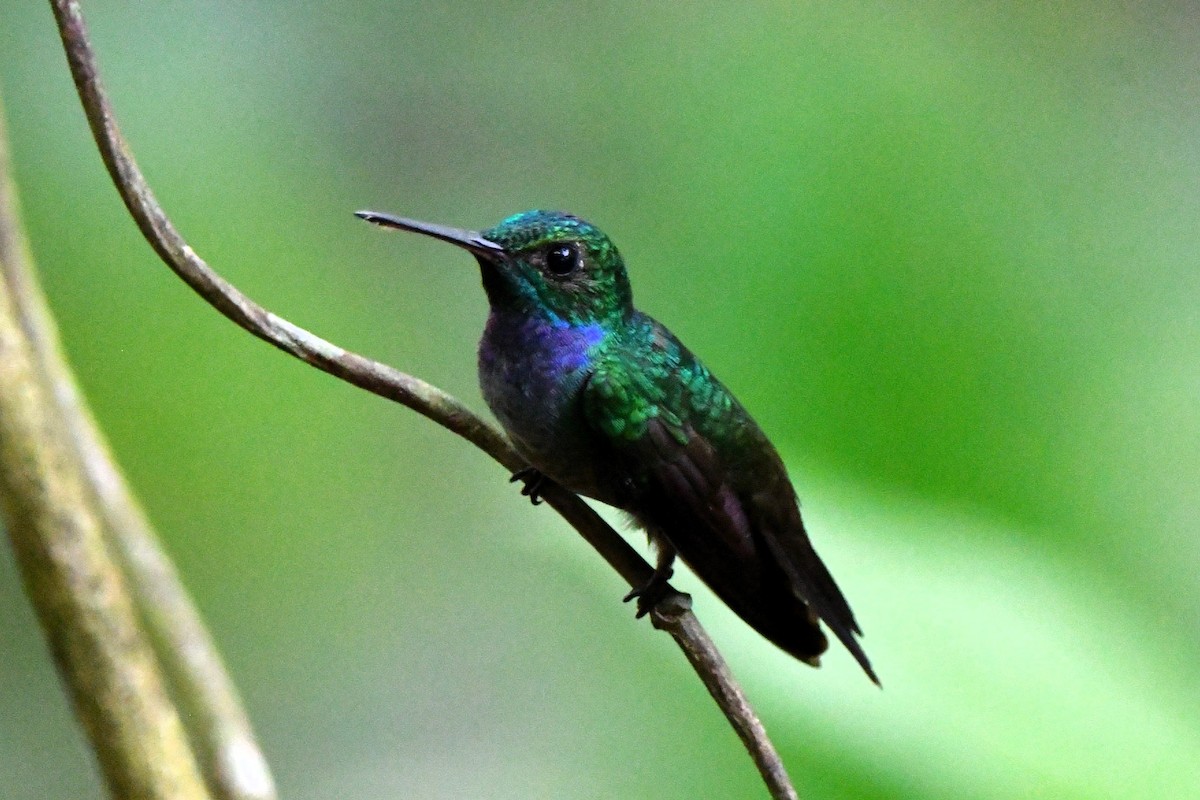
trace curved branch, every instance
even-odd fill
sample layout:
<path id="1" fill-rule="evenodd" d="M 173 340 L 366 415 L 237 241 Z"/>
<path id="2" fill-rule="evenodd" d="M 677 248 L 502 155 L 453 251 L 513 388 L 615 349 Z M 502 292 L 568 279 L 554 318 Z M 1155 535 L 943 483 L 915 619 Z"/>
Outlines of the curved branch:
<path id="1" fill-rule="evenodd" d="M 16 220 L 17 199 L 11 183 L 4 180 L 3 141 L 0 141 L 0 279 L 6 283 L 19 323 L 32 350 L 35 364 L 62 420 L 67 444 L 73 449 L 101 522 L 128 579 L 127 583 L 162 668 L 182 708 L 185 725 L 201 753 L 199 757 L 211 790 L 219 800 L 275 800 L 274 782 L 235 687 L 206 628 L 149 521 L 121 474 L 68 366 L 61 347 L 57 329 L 37 281 L 31 253 Z M 0 118 L 0 140 L 4 138 L 3 122 Z"/>
<path id="2" fill-rule="evenodd" d="M 103 159 L 126 206 L 151 246 L 175 273 L 221 313 L 253 335 L 315 367 L 366 390 L 406 406 L 469 441 L 512 472 L 524 467 L 525 463 L 500 432 L 447 393 L 422 380 L 339 347 L 279 317 L 248 298 L 209 267 L 180 236 L 156 200 L 121 134 L 101 83 L 79 4 L 76 0 L 51 0 L 69 64 L 87 117 Z M 690 599 L 672 589 L 650 614 L 655 627 L 668 631 L 679 645 L 749 751 L 774 798 L 796 798 L 779 756 L 709 637 L 690 610 Z M 636 551 L 576 495 L 550 484 L 541 494 L 632 587 L 645 585 L 654 571 Z"/>
<path id="3" fill-rule="evenodd" d="M 24 256 L 7 160 L 3 123 L 0 119 L 0 274 L 0 371 L 0 511 L 25 586 L 79 720 L 92 745 L 112 797 L 118 800 L 208 800 L 208 796 L 179 718 L 164 685 L 151 646 L 142 633 L 125 578 L 106 545 L 103 524 L 80 459 L 68 438 L 60 409 L 39 362 L 38 350 L 27 335 L 9 277 L 11 265 Z"/>

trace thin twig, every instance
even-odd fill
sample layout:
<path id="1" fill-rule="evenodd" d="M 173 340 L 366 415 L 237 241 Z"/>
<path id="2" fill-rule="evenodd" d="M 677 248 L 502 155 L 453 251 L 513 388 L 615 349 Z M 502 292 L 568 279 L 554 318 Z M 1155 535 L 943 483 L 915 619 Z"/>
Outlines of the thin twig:
<path id="1" fill-rule="evenodd" d="M 678 593 L 659 602 L 652 617 L 654 626 L 671 634 L 678 644 L 752 757 L 773 798 L 797 800 L 795 789 L 761 722 L 719 651 L 690 609 L 690 596 Z"/>
<path id="2" fill-rule="evenodd" d="M 22 328 L 31 346 L 45 386 L 56 402 L 68 442 L 74 449 L 107 534 L 113 544 L 159 662 L 183 710 L 183 718 L 195 745 L 201 750 L 200 762 L 213 795 L 220 800 L 275 800 L 274 782 L 234 685 L 199 614 L 150 523 L 119 470 L 67 364 L 55 324 L 35 276 L 32 257 L 21 231 L 13 224 L 0 224 L 0 278 L 6 282 Z M 0 207 L 6 207 L 15 221 L 18 201 L 11 185 L 0 184 Z"/>
<path id="3" fill-rule="evenodd" d="M 405 405 L 479 447 L 511 472 L 527 466 L 501 433 L 448 394 L 422 380 L 339 347 L 279 317 L 253 302 L 209 267 L 180 236 L 153 195 L 121 134 L 103 88 L 77 0 L 51 0 L 74 79 L 101 155 L 127 207 L 152 247 L 175 273 L 221 313 L 252 334 L 311 365 L 366 390 Z M 778 755 L 717 650 L 691 611 L 687 596 L 671 590 L 651 613 L 654 625 L 671 633 L 748 749 L 774 799 L 797 798 Z M 557 486 L 547 486 L 543 496 L 632 587 L 645 585 L 654 570 L 578 496 Z"/>
<path id="4" fill-rule="evenodd" d="M 55 398 L 40 366 L 38 350 L 28 337 L 9 280 L 0 279 L 0 496 L 3 518 L 25 586 L 79 719 L 91 743 L 112 797 L 116 800 L 205 800 L 209 798 L 178 714 L 166 690 L 151 646 L 141 631 L 128 584 L 105 542 L 103 523 L 80 458 L 70 442 Z M 0 270 L 7 279 L 13 262 L 24 257 L 12 183 L 8 173 L 6 141 L 0 119 Z"/>

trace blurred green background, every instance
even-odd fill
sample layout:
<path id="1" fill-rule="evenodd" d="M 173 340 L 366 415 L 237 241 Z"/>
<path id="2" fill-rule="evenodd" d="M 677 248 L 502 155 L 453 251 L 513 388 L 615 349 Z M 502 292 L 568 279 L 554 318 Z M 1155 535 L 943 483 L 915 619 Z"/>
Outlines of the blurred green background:
<path id="1" fill-rule="evenodd" d="M 759 641 L 688 576 L 681 579 L 769 727 L 804 798 L 1179 798 L 1200 796 L 1200 616 L 1196 576 L 1200 573 L 1200 34 L 1188 4 L 804 4 L 708 5 L 482 3 L 107 3 L 86 8 L 118 116 L 163 204 L 198 251 L 257 300 L 328 338 L 435 381 L 481 410 L 473 359 L 486 308 L 473 263 L 449 246 L 371 229 L 349 214 L 364 206 L 474 228 L 530 206 L 572 209 L 609 231 L 629 261 L 639 305 L 671 326 L 743 400 L 777 443 L 796 480 L 816 542 L 856 608 L 886 690 L 874 690 L 840 649 L 815 672 Z M 0 79 L 29 234 L 71 357 L 98 417 L 219 641 L 259 731 L 285 798 L 759 798 L 765 794 L 747 757 L 671 642 L 618 603 L 625 587 L 551 511 L 530 508 L 489 459 L 413 414 L 307 368 L 243 334 L 190 294 L 142 242 L 103 172 L 74 95 L 47 6 L 0 0 Z M 0 558 L 0 793 L 13 800 L 102 795 L 5 547 Z"/>

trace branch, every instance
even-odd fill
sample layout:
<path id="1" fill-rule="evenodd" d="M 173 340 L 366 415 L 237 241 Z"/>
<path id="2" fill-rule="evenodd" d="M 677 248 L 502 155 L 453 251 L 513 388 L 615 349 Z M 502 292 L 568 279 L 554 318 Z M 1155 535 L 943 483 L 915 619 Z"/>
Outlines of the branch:
<path id="1" fill-rule="evenodd" d="M 167 694 L 150 646 L 143 636 L 121 571 L 110 555 L 83 468 L 66 435 L 59 409 L 37 361 L 38 355 L 23 328 L 10 282 L 0 279 L 0 496 L 3 518 L 24 583 L 78 717 L 93 747 L 112 796 L 120 800 L 207 800 L 208 796 L 199 774 L 178 715 Z M 23 241 L 17 222 L 14 193 L 8 171 L 3 123 L 0 119 L 0 268 L 7 279 L 11 265 L 23 257 Z"/>
<path id="2" fill-rule="evenodd" d="M 448 394 L 422 380 L 339 347 L 271 313 L 248 298 L 209 267 L 180 236 L 153 195 L 121 134 L 102 86 L 79 4 L 73 0 L 51 0 L 72 74 L 101 155 L 128 210 L 154 250 L 175 273 L 221 313 L 253 335 L 315 367 L 384 398 L 396 401 L 468 440 L 511 472 L 527 466 L 501 433 Z M 747 748 L 774 798 L 796 798 L 780 759 L 721 656 L 690 609 L 690 599 L 670 588 L 666 596 L 651 613 L 654 626 L 671 633 Z M 643 586 L 654 572 L 632 547 L 576 495 L 556 485 L 547 485 L 541 496 L 633 587 Z"/>
<path id="3" fill-rule="evenodd" d="M 19 323 L 30 346 L 44 385 L 54 399 L 68 443 L 72 448 L 104 528 L 126 575 L 131 593 L 162 668 L 178 700 L 212 792 L 220 800 L 275 800 L 273 781 L 236 690 L 199 615 L 143 511 L 124 480 L 66 362 L 55 325 L 35 276 L 31 253 L 16 223 L 18 204 L 11 182 L 0 184 L 0 213 L 8 212 L 7 219 L 0 220 L 0 278 L 6 282 Z M 0 140 L 5 135 L 0 119 Z"/>

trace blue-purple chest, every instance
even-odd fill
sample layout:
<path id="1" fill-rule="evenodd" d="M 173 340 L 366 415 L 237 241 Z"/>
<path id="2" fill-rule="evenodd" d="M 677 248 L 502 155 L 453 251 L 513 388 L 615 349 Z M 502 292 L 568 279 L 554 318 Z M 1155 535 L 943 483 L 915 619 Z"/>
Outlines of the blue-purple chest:
<path id="1" fill-rule="evenodd" d="M 596 492 L 594 438 L 583 417 L 579 393 L 592 365 L 592 358 L 605 339 L 605 330 L 598 325 L 574 326 L 564 323 L 493 313 L 489 318 L 479 349 L 479 377 L 483 396 L 519 451 L 532 465 L 564 485 L 587 494 Z"/>

